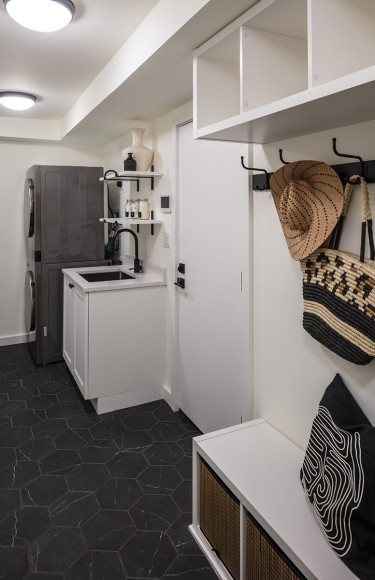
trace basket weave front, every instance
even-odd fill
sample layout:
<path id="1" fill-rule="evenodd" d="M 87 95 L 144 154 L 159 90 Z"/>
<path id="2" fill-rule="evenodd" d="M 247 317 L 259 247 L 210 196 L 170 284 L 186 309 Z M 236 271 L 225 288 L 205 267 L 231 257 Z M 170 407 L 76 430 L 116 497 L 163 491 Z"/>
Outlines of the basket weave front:
<path id="1" fill-rule="evenodd" d="M 235 580 L 239 580 L 240 576 L 240 506 L 238 501 L 205 463 L 201 459 L 200 466 L 200 528 L 210 543 L 212 547 Z"/>
<path id="2" fill-rule="evenodd" d="M 247 514 L 246 547 L 246 580 L 307 580 L 294 566 L 285 554 L 278 548 L 249 514 Z"/>

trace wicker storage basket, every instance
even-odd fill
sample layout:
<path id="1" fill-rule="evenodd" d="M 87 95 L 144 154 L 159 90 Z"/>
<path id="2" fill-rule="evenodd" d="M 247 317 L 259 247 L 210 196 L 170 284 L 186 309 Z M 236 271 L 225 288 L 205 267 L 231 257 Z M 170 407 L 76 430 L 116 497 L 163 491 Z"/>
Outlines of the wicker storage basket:
<path id="1" fill-rule="evenodd" d="M 306 580 L 305 576 L 300 573 L 289 559 L 273 541 L 255 520 L 247 513 L 246 540 L 246 580 Z"/>
<path id="2" fill-rule="evenodd" d="M 239 580 L 240 576 L 240 506 L 239 502 L 221 480 L 214 473 L 205 462 L 201 458 L 200 463 L 200 528 L 210 543 L 213 549 L 235 580 Z"/>

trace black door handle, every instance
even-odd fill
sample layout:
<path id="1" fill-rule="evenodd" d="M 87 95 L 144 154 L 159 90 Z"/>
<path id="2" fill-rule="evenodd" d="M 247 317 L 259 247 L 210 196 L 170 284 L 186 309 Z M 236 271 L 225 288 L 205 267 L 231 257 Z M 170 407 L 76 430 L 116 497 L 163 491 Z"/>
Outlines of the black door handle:
<path id="1" fill-rule="evenodd" d="M 183 278 L 178 277 L 176 282 L 174 284 L 179 287 L 183 289 L 185 288 L 185 279 Z"/>
<path id="2" fill-rule="evenodd" d="M 68 284 L 69 288 L 74 288 L 74 285 L 71 283 Z"/>

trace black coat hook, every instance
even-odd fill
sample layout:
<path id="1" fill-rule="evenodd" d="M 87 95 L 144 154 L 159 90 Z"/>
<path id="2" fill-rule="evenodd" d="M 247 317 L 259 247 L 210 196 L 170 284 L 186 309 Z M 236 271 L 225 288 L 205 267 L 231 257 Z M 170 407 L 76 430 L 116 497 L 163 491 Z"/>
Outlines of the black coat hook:
<path id="1" fill-rule="evenodd" d="M 354 155 L 338 153 L 336 145 L 337 140 L 336 138 L 332 138 L 332 140 L 333 150 L 336 155 L 340 157 L 344 157 L 356 159 L 360 162 L 360 176 L 364 177 L 365 171 L 365 163 L 362 158 L 362 157 Z"/>
<path id="2" fill-rule="evenodd" d="M 280 161 L 285 165 L 289 163 L 290 162 L 286 162 L 283 158 L 282 153 L 282 149 L 279 149 L 279 153 Z"/>
<path id="3" fill-rule="evenodd" d="M 245 157 L 241 156 L 241 164 L 244 169 L 251 171 L 259 171 L 264 173 L 265 175 L 265 183 L 263 187 L 261 187 L 257 186 L 256 189 L 266 190 L 269 189 L 269 177 L 267 171 L 264 169 L 254 168 L 248 167 L 244 165 L 244 158 Z"/>

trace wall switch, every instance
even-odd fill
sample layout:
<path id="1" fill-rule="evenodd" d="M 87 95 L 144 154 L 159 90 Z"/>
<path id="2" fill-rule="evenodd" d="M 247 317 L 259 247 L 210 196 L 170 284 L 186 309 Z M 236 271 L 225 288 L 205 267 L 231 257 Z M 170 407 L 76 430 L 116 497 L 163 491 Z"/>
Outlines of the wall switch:
<path id="1" fill-rule="evenodd" d="M 164 232 L 163 244 L 165 248 L 170 248 L 170 233 L 168 232 Z"/>

